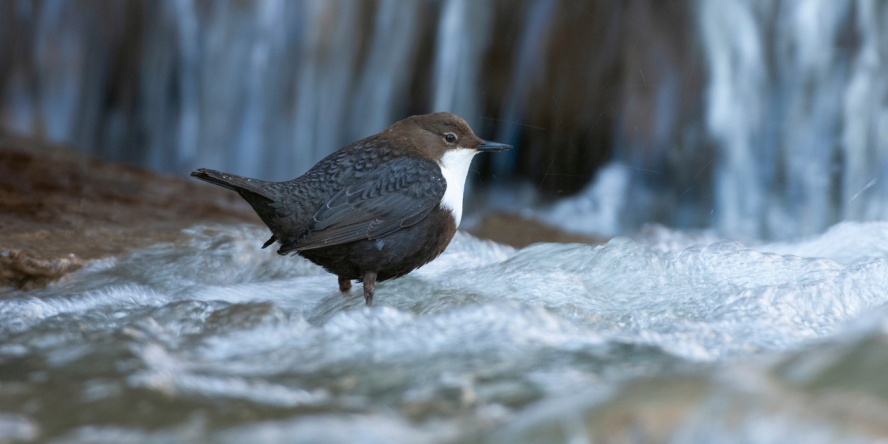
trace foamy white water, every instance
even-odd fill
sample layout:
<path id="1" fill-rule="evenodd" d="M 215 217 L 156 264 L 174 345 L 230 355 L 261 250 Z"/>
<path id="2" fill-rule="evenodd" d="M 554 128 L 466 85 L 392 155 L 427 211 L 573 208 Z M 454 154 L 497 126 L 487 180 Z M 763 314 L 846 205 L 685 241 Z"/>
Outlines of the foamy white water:
<path id="1" fill-rule="evenodd" d="M 358 285 L 347 298 L 337 292 L 336 277 L 297 257 L 285 258 L 259 248 L 267 234 L 261 227 L 194 227 L 188 243 L 156 245 L 117 260 L 98 262 L 43 290 L 8 294 L 0 304 L 0 440 L 71 442 L 153 442 L 186 441 L 237 442 L 589 442 L 626 437 L 631 442 L 877 442 L 888 428 L 888 397 L 881 364 L 888 361 L 888 222 L 846 222 L 819 236 L 794 242 L 748 245 L 654 227 L 635 240 L 617 237 L 606 245 L 539 244 L 518 250 L 459 233 L 443 257 L 406 277 L 378 284 L 375 306 L 365 309 Z"/>

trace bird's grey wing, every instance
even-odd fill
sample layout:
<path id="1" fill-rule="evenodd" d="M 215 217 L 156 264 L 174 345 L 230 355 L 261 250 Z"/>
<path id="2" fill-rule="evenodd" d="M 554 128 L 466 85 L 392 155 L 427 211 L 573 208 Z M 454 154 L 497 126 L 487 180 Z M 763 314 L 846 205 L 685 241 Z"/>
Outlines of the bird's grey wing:
<path id="1" fill-rule="evenodd" d="M 424 219 L 441 200 L 446 190 L 446 182 L 437 164 L 430 160 L 421 158 L 398 158 L 382 164 L 360 181 L 345 187 L 318 209 L 308 224 L 306 231 L 294 240 L 285 243 L 278 252 L 284 254 L 368 239 L 376 239 L 417 223 Z"/>

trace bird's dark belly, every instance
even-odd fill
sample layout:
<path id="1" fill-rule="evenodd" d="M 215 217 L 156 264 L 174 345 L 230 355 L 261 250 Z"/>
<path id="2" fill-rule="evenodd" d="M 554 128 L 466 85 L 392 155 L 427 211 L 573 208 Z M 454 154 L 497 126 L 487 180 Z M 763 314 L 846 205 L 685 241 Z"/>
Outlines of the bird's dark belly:
<path id="1" fill-rule="evenodd" d="M 443 252 L 456 232 L 456 226 L 450 211 L 436 207 L 429 215 L 420 222 L 407 228 L 403 228 L 392 234 L 376 240 L 364 240 L 323 248 L 301 251 L 300 255 L 340 277 L 350 279 L 361 279 L 365 272 L 377 272 L 377 282 L 402 276 L 434 259 Z"/>

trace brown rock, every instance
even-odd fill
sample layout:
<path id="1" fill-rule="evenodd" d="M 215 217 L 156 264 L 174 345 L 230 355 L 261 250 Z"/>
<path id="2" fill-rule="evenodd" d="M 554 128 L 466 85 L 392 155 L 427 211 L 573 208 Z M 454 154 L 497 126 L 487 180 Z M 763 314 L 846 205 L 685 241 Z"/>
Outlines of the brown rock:
<path id="1" fill-rule="evenodd" d="M 558 228 L 533 219 L 525 219 L 518 215 L 503 213 L 492 213 L 484 216 L 479 227 L 470 232 L 478 237 L 509 245 L 518 248 L 522 248 L 533 243 L 544 242 L 571 243 L 582 243 L 594 245 L 605 244 L 609 239 L 601 237 L 595 237 L 565 232 Z"/>
<path id="2" fill-rule="evenodd" d="M 242 222 L 261 223 L 249 206 L 234 193 L 199 183 L 188 178 L 157 174 L 143 169 L 99 159 L 71 148 L 0 133 L 0 292 L 41 286 L 81 267 L 86 261 L 118 254 L 158 242 L 173 241 L 180 236 L 181 230 L 201 222 L 237 223 Z"/>

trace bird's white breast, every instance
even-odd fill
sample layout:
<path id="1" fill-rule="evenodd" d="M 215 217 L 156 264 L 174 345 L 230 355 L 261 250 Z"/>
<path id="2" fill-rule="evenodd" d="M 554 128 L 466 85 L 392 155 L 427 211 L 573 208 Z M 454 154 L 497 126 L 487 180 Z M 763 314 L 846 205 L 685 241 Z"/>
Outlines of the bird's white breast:
<path id="1" fill-rule="evenodd" d="M 461 220 L 464 188 L 467 175 L 473 157 L 478 151 L 471 149 L 457 149 L 448 151 L 444 154 L 439 162 L 442 174 L 446 181 L 446 190 L 440 204 L 442 208 L 448 209 L 452 212 L 457 228 Z"/>

